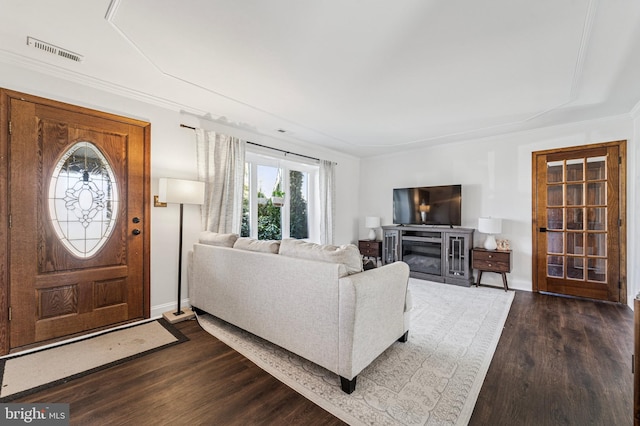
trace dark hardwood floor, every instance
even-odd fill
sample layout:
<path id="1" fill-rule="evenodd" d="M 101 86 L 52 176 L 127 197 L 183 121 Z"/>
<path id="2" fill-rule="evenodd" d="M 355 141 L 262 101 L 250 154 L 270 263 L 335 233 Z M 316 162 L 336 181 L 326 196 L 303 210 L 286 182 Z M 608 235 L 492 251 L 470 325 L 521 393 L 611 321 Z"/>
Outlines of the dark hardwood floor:
<path id="1" fill-rule="evenodd" d="M 497 349 L 477 401 L 470 425 L 633 425 L 633 382 L 632 365 L 633 343 L 633 311 L 626 306 L 525 292 L 517 292 Z"/>
<path id="2" fill-rule="evenodd" d="M 524 292 L 517 292 L 499 344 L 478 399 L 470 425 L 631 425 L 633 413 L 631 359 L 633 351 L 633 313 L 628 307 Z M 65 402 L 71 404 L 71 425 L 272 425 L 338 425 L 342 422 L 295 392 L 201 329 L 195 321 L 186 321 L 176 326 L 192 340 L 12 402 Z"/>

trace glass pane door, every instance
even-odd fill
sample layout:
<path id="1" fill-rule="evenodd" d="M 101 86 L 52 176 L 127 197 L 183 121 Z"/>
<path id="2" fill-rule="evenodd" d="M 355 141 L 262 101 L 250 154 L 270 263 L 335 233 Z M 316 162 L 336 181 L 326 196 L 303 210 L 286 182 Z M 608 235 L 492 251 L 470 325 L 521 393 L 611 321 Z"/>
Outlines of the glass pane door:
<path id="1" fill-rule="evenodd" d="M 607 282 L 607 156 L 598 156 L 547 162 L 547 276 L 578 281 Z"/>

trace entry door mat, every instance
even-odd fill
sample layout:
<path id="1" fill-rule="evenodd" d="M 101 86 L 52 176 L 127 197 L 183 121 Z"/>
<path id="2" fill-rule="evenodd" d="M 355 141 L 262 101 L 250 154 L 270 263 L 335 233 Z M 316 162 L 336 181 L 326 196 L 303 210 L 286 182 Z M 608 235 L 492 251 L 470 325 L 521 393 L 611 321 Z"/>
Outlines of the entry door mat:
<path id="1" fill-rule="evenodd" d="M 82 377 L 183 342 L 190 340 L 166 320 L 160 319 L 114 330 L 57 346 L 22 354 L 0 360 L 0 375 L 1 379 L 0 402 L 7 402 L 26 395 Z"/>

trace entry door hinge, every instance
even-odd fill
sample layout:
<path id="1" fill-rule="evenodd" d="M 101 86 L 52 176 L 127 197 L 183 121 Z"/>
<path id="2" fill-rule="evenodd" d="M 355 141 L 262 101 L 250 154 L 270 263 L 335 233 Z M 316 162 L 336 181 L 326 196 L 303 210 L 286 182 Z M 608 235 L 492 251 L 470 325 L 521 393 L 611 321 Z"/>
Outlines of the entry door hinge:
<path id="1" fill-rule="evenodd" d="M 8 320 L 11 321 L 12 319 L 12 309 L 13 308 L 9 307 L 8 312 Z"/>
<path id="2" fill-rule="evenodd" d="M 8 217 L 8 227 L 11 228 L 12 226 L 12 217 L 11 213 Z"/>
<path id="3" fill-rule="evenodd" d="M 8 126 L 9 135 L 12 135 L 12 123 L 13 122 L 9 121 Z"/>

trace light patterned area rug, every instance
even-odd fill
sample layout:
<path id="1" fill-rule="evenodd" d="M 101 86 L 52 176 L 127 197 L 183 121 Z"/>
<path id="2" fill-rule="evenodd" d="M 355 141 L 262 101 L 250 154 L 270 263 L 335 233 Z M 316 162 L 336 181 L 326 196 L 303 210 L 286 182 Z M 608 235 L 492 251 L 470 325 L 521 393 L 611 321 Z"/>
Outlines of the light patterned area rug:
<path id="1" fill-rule="evenodd" d="M 52 347 L 4 358 L 0 362 L 0 402 L 6 402 L 67 381 L 107 368 L 184 341 L 189 340 L 180 331 L 163 319 L 160 319 L 104 332 L 100 334 Z"/>
<path id="2" fill-rule="evenodd" d="M 468 288 L 413 279 L 408 284 L 414 299 L 408 343 L 396 342 L 370 365 L 358 375 L 356 390 L 350 396 L 342 392 L 338 376 L 283 349 L 207 314 L 198 316 L 198 320 L 204 329 L 242 354 L 281 381 L 344 421 L 352 425 L 467 425 L 498 342 L 514 296 L 513 291 L 505 292 L 498 288 L 474 287 Z"/>

